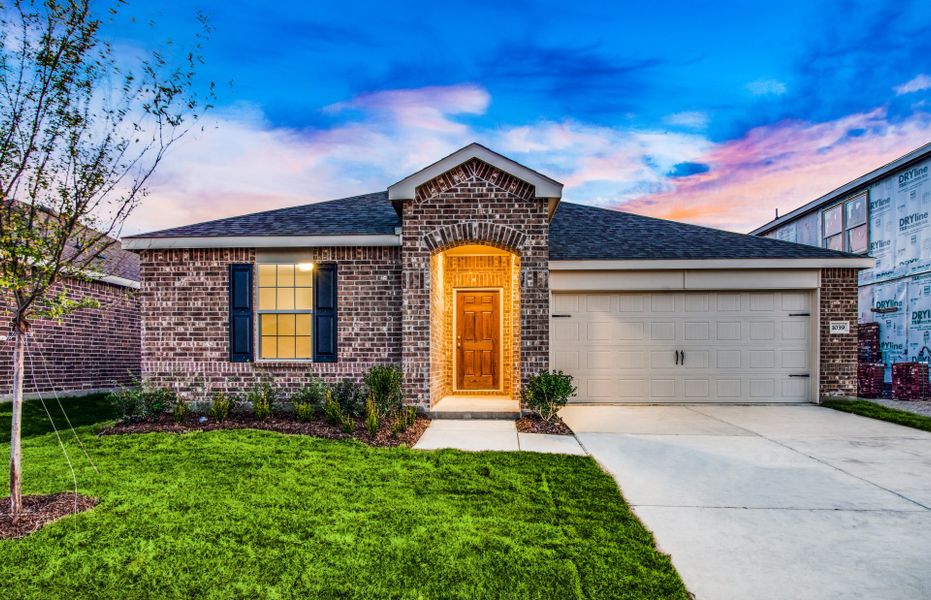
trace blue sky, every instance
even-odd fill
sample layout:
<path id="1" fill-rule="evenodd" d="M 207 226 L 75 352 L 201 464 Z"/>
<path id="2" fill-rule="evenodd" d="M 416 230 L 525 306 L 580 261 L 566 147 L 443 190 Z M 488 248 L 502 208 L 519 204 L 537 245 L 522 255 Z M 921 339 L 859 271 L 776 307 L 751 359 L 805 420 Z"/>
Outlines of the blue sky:
<path id="1" fill-rule="evenodd" d="M 378 190 L 474 139 L 567 183 L 565 199 L 743 230 L 769 219 L 776 207 L 786 211 L 931 139 L 931 6 L 926 2 L 492 2 L 477 0 L 466 3 L 131 2 L 126 12 L 139 18 L 136 24 L 122 22 L 108 33 L 123 45 L 147 47 L 166 36 L 183 41 L 194 35 L 196 10 L 206 13 L 214 30 L 205 52 L 204 78 L 218 82 L 219 98 L 204 131 L 186 138 L 153 183 L 152 194 L 129 228 L 137 230 Z"/>

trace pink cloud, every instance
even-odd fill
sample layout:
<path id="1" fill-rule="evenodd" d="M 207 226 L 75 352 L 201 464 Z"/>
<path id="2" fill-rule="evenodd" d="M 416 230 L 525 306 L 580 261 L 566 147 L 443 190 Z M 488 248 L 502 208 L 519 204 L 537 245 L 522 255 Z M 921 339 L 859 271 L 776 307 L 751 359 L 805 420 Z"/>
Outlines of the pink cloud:
<path id="1" fill-rule="evenodd" d="M 637 213 L 740 231 L 748 231 L 772 219 L 776 208 L 783 214 L 868 172 L 931 140 L 931 115 L 921 112 L 902 122 L 890 123 L 882 109 L 853 115 L 823 123 L 787 121 L 752 129 L 743 138 L 720 144 L 696 161 L 710 165 L 709 172 L 676 180 L 670 190 L 636 198 L 618 205 L 621 209 Z M 850 130 L 867 130 L 859 137 L 847 136 Z"/>

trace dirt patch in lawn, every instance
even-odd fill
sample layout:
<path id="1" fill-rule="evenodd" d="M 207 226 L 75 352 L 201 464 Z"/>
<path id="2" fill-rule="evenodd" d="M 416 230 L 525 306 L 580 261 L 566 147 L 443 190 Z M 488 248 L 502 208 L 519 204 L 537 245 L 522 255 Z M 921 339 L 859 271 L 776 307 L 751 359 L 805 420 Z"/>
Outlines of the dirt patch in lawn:
<path id="1" fill-rule="evenodd" d="M 237 414 L 220 421 L 210 418 L 205 422 L 200 422 L 198 417 L 191 417 L 181 423 L 177 423 L 170 415 L 162 415 L 157 421 L 121 422 L 100 431 L 99 435 L 134 434 L 156 432 L 181 433 L 196 431 L 208 431 L 228 429 L 259 429 L 287 434 L 308 435 L 329 439 L 354 439 L 372 446 L 389 447 L 404 445 L 410 447 L 414 445 L 429 425 L 430 419 L 419 418 L 405 431 L 392 436 L 391 422 L 384 422 L 373 439 L 364 428 L 362 419 L 355 419 L 352 433 L 347 433 L 320 418 L 306 422 L 298 421 L 288 414 L 276 414 L 263 421 L 259 421 L 249 414 Z"/>
<path id="2" fill-rule="evenodd" d="M 552 423 L 544 420 L 535 413 L 517 420 L 516 424 L 518 432 L 525 433 L 533 433 L 563 435 L 573 435 L 572 430 L 557 416 Z"/>
<path id="3" fill-rule="evenodd" d="M 71 493 L 57 493 L 59 494 L 23 496 L 23 503 L 24 511 L 14 524 L 9 514 L 10 504 L 10 497 L 0 499 L 0 539 L 22 538 L 63 517 L 89 510 L 97 504 L 96 499 Z"/>

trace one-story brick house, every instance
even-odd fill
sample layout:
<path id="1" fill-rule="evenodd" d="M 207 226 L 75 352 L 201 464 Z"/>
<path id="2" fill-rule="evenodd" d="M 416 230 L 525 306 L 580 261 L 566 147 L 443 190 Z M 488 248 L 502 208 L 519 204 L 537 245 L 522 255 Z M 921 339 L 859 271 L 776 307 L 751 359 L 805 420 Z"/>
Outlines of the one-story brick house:
<path id="1" fill-rule="evenodd" d="M 857 270 L 872 265 L 872 258 L 563 202 L 561 184 L 478 144 L 471 144 L 377 193 L 240 216 L 130 237 L 123 244 L 141 255 L 143 376 L 155 383 L 204 377 L 209 387 L 235 392 L 262 372 L 282 386 L 296 386 L 314 374 L 329 381 L 358 377 L 374 363 L 401 364 L 407 400 L 425 409 L 455 397 L 515 399 L 528 376 L 552 367 L 574 375 L 581 402 L 812 402 L 824 395 L 853 395 L 856 386 Z"/>
<path id="2" fill-rule="evenodd" d="M 34 318 L 27 342 L 25 365 L 24 395 L 28 398 L 54 393 L 60 395 L 79 395 L 131 385 L 140 378 L 140 343 L 139 258 L 136 254 L 121 249 L 119 242 L 115 242 L 103 252 L 95 272 L 83 278 L 64 277 L 53 289 L 54 294 L 64 290 L 71 300 L 92 299 L 99 304 L 98 308 L 81 309 L 58 322 L 42 318 Z M 0 338 L 0 401 L 11 399 L 14 344 L 8 330 Z M 11 327 L 13 311 L 10 304 L 0 302 L 0 318 Z"/>

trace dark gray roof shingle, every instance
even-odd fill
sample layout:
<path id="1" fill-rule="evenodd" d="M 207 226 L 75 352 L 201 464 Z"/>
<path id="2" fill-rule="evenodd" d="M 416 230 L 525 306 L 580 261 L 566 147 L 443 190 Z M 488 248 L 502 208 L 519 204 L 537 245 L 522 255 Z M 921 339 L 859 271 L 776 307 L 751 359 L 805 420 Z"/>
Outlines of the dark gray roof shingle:
<path id="1" fill-rule="evenodd" d="M 562 202 L 557 209 L 550 227 L 550 260 L 559 260 L 743 259 L 859 258 L 855 255 L 820 248 L 649 217 L 613 210 Z"/>
<path id="2" fill-rule="evenodd" d="M 857 257 L 850 254 L 809 246 L 632 214 L 618 211 L 564 202 L 559 205 L 550 227 L 550 260 L 732 259 L 759 258 L 781 259 Z M 155 238 L 251 236 L 304 236 L 393 234 L 402 222 L 384 192 L 244 215 L 129 237 Z"/>
<path id="3" fill-rule="evenodd" d="M 236 236 L 304 236 L 393 234 L 400 225 L 400 219 L 387 198 L 387 191 L 243 215 L 132 236 L 127 238 L 231 237 Z"/>

